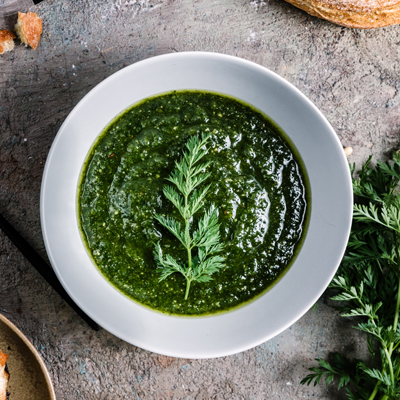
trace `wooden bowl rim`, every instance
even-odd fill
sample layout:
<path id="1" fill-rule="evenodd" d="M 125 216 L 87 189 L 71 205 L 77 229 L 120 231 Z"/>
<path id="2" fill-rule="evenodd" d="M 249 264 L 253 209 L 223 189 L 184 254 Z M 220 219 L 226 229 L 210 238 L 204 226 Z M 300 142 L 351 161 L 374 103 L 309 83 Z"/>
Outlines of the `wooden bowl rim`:
<path id="1" fill-rule="evenodd" d="M 40 366 L 45 379 L 50 396 L 50 400 L 56 400 L 56 396 L 51 378 L 47 368 L 42 358 L 39 353 L 33 345 L 28 339 L 11 321 L 7 319 L 4 315 L 0 314 L 0 321 L 2 322 L 10 328 L 25 344 L 33 354 L 38 362 Z"/>

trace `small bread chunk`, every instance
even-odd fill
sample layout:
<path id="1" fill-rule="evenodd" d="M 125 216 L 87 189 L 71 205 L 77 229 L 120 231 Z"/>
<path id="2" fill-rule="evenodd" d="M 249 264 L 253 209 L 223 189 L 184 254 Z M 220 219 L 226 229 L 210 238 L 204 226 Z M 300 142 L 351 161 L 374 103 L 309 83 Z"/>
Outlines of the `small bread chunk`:
<path id="1" fill-rule="evenodd" d="M 31 12 L 25 13 L 18 12 L 18 18 L 16 26 L 15 24 L 15 29 L 22 43 L 28 45 L 34 49 L 36 49 L 38 45 L 40 40 L 40 36 L 42 32 L 42 20 L 38 17 L 36 13 Z"/>
<path id="2" fill-rule="evenodd" d="M 8 360 L 8 355 L 5 354 L 0 351 L 0 400 L 7 400 L 7 388 L 9 379 L 9 375 L 7 371 L 5 370 L 6 364 L 7 358 Z"/>
<path id="3" fill-rule="evenodd" d="M 16 37 L 11 31 L 7 30 L 0 30 L 0 54 L 4 54 L 5 52 L 10 51 L 14 48 L 14 40 L 12 40 Z"/>

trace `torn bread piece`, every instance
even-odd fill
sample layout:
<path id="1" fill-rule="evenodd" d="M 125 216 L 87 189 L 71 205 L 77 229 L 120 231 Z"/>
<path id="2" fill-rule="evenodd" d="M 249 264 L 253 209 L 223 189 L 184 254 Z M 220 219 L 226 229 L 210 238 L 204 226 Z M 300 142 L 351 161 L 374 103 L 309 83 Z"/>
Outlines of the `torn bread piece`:
<path id="1" fill-rule="evenodd" d="M 9 374 L 6 370 L 6 363 L 8 359 L 8 355 L 5 354 L 0 351 L 0 400 L 7 400 L 7 389 L 9 378 Z"/>
<path id="2" fill-rule="evenodd" d="M 325 19 L 336 24 L 352 28 L 368 29 L 379 28 L 400 23 L 400 0 L 286 0 L 286 1 L 314 16 Z"/>
<path id="3" fill-rule="evenodd" d="M 5 52 L 10 51 L 14 48 L 14 38 L 16 37 L 11 31 L 7 30 L 0 30 L 0 54 L 4 54 Z"/>
<path id="4" fill-rule="evenodd" d="M 40 40 L 40 36 L 42 32 L 42 20 L 38 17 L 36 13 L 31 12 L 25 13 L 18 12 L 18 18 L 16 26 L 15 24 L 15 29 L 22 43 L 28 45 L 34 49 L 36 49 L 38 45 Z"/>

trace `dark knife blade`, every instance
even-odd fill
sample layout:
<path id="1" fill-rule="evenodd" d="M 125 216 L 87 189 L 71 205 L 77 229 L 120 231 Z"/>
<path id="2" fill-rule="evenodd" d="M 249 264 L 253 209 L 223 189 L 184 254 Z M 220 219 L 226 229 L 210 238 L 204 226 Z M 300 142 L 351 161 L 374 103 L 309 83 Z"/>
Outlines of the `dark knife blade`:
<path id="1" fill-rule="evenodd" d="M 66 302 L 89 326 L 96 331 L 100 329 L 99 325 L 95 322 L 79 308 L 64 289 L 53 270 L 33 248 L 12 226 L 0 213 L 0 227 L 3 231 L 26 258 L 53 288 Z"/>

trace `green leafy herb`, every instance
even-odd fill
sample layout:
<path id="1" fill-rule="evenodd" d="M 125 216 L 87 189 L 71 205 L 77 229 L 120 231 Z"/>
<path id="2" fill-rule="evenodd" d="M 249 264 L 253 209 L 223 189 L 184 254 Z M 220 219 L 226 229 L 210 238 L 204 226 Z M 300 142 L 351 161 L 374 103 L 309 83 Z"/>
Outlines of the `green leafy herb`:
<path id="1" fill-rule="evenodd" d="M 398 189 L 400 178 L 400 156 L 394 153 L 392 161 L 383 162 L 378 161 L 375 167 L 371 167 L 371 156 L 359 172 L 359 180 L 353 180 L 353 189 L 356 196 L 354 207 L 352 230 L 345 256 L 334 279 L 329 286 L 338 292 L 332 299 L 340 302 L 338 307 L 344 317 L 353 317 L 360 322 L 354 328 L 367 333 L 366 342 L 371 357 L 367 363 L 357 360 L 350 361 L 346 357 L 336 353 L 332 354 L 329 361 L 318 359 L 319 366 L 309 369 L 313 372 L 302 380 L 302 384 L 318 383 L 324 376 L 327 385 L 338 377 L 338 389 L 345 385 L 350 400 L 396 400 L 400 398 L 400 356 L 399 352 L 400 338 L 399 310 L 400 304 L 400 197 Z"/>
<path id="2" fill-rule="evenodd" d="M 186 279 L 185 301 L 188 297 L 191 282 L 207 282 L 211 280 L 211 275 L 224 267 L 225 258 L 219 255 L 214 255 L 223 249 L 223 244 L 220 243 L 220 236 L 217 210 L 212 204 L 209 209 L 204 211 L 203 216 L 199 219 L 197 229 L 193 231 L 193 216 L 202 209 L 205 197 L 212 184 L 205 185 L 202 190 L 197 189 L 210 177 L 210 173 L 204 172 L 211 162 L 198 163 L 207 153 L 206 145 L 211 135 L 202 135 L 201 139 L 193 136 L 186 144 L 188 152 L 184 154 L 181 160 L 175 163 L 176 168 L 167 179 L 175 185 L 178 191 L 172 186 L 165 186 L 163 192 L 166 198 L 171 201 L 178 210 L 184 221 L 184 226 L 172 217 L 156 214 L 155 218 L 177 238 L 187 251 L 188 263 L 183 265 L 167 253 L 164 257 L 159 241 L 154 252 L 158 272 L 161 274 L 159 282 L 176 272 L 181 273 Z M 197 248 L 197 255 L 192 258 L 192 251 Z"/>

